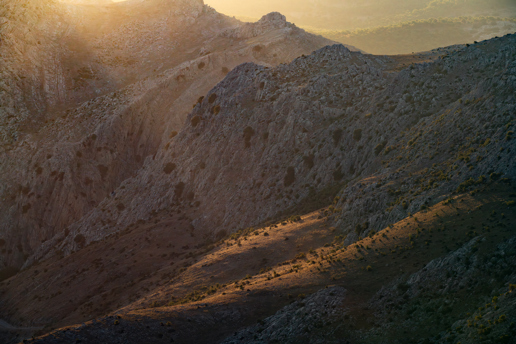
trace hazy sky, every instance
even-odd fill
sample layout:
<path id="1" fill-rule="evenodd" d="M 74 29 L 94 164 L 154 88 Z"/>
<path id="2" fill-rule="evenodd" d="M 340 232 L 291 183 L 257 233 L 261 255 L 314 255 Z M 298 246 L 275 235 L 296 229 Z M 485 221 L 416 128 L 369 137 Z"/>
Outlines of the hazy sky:
<path id="1" fill-rule="evenodd" d="M 246 0 L 205 0 L 203 1 L 225 15 L 258 18 L 270 12 L 276 11 L 286 15 L 288 21 L 293 22 L 298 25 L 337 30 L 372 27 L 383 26 L 406 21 L 434 18 L 469 16 L 499 16 L 503 17 L 514 16 L 516 8 L 516 0 L 256 0 L 252 1 Z"/>
<path id="2" fill-rule="evenodd" d="M 258 18 L 270 12 L 276 11 L 280 11 L 280 8 L 284 8 L 286 3 L 292 2 L 288 0 L 278 0 L 274 1 L 266 0 L 255 1 L 221 0 L 204 0 L 205 4 L 210 5 L 218 11 L 230 15 L 254 17 Z"/>

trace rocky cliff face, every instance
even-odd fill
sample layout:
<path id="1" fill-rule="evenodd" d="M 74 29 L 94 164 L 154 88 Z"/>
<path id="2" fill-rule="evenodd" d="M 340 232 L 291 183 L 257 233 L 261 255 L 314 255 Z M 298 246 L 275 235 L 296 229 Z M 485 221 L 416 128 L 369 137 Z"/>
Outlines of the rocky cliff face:
<path id="1" fill-rule="evenodd" d="M 242 29 L 245 25 L 219 14 L 199 1 L 162 1 L 92 6 L 49 2 L 39 6 L 18 2 L 6 3 L 5 11 L 10 20 L 4 20 L 2 54 L 6 56 L 6 63 L 1 70 L 4 83 L 10 85 L 1 98 L 5 103 L 0 108 L 4 131 L 1 192 L 2 210 L 2 238 L 7 244 L 3 247 L 2 266 L 20 267 L 29 255 L 45 241 L 55 236 L 70 233 L 65 228 L 85 215 L 113 192 L 121 182 L 134 175 L 147 158 L 155 155 L 162 142 L 170 140 L 171 133 L 179 131 L 193 104 L 237 65 L 249 60 L 270 66 L 289 61 L 300 54 L 308 53 L 329 43 L 326 39 L 308 34 L 297 28 L 283 31 L 289 24 L 284 21 L 282 25 L 266 18 L 260 24 L 261 30 L 250 43 L 246 38 L 227 37 L 224 32 Z M 31 41 L 33 35 L 44 37 L 37 44 Z M 28 56 L 24 49 L 32 49 Z M 22 29 L 31 34 L 22 35 Z"/>

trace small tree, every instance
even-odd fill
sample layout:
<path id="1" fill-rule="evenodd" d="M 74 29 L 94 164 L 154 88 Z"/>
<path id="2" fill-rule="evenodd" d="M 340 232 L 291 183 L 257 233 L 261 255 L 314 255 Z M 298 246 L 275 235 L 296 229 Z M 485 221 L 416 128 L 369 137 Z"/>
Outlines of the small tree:
<path id="1" fill-rule="evenodd" d="M 362 129 L 355 129 L 353 133 L 353 139 L 358 142 L 358 140 L 359 142 L 362 136 Z"/>

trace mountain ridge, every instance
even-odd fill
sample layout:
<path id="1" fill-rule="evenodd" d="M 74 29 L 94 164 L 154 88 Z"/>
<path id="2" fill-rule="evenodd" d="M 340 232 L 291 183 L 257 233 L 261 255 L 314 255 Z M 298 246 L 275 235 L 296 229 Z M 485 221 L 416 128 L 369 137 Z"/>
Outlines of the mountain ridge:
<path id="1" fill-rule="evenodd" d="M 306 33 L 275 12 L 254 24 L 241 24 L 205 6 L 190 18 L 179 7 L 177 15 L 187 32 L 183 38 L 160 48 L 172 28 L 158 19 L 147 27 L 125 26 L 110 38 L 128 35 L 129 43 L 115 48 L 145 59 L 119 67 L 120 87 L 56 112 L 6 146 L 1 171 L 1 241 L 0 318 L 9 324 L 0 331 L 0 341 L 44 343 L 284 342 L 373 343 L 511 342 L 516 329 L 508 319 L 515 316 L 516 264 L 514 245 L 516 174 L 514 134 L 516 127 L 516 35 L 512 34 L 468 45 L 456 45 L 416 54 L 386 56 L 366 54 Z M 75 81 L 89 89 L 92 68 L 85 69 Z"/>
<path id="2" fill-rule="evenodd" d="M 67 99 L 66 92 L 80 92 L 86 98 L 86 89 L 99 93 L 87 100 L 73 99 L 63 108 L 45 108 L 27 116 L 23 115 L 24 110 L 14 108 L 28 104 L 21 100 L 0 108 L 1 114 L 10 124 L 3 124 L 1 129 L 15 134 L 16 140 L 6 140 L 3 150 L 1 197 L 4 207 L 0 217 L 4 224 L 2 239 L 9 242 L 2 255 L 2 267 L 20 268 L 26 260 L 42 243 L 58 233 L 64 233 L 66 227 L 95 207 L 121 183 L 141 167 L 145 159 L 154 155 L 160 144 L 164 132 L 169 133 L 180 129 L 193 103 L 226 75 L 234 66 L 247 61 L 256 61 L 271 66 L 321 47 L 331 42 L 319 36 L 314 36 L 294 27 L 286 31 L 262 22 L 262 34 L 255 37 L 253 42 L 224 36 L 226 29 L 236 30 L 243 24 L 222 15 L 198 1 L 167 2 L 170 11 L 161 10 L 158 17 L 154 16 L 156 8 L 147 2 L 134 4 L 129 14 L 137 10 L 139 15 L 146 16 L 141 6 L 152 9 L 153 20 L 143 23 L 130 21 L 131 16 L 117 20 L 114 31 L 111 26 L 90 29 L 95 33 L 98 29 L 105 34 L 93 39 L 92 49 L 85 58 L 79 53 L 78 62 L 67 72 L 66 68 L 70 52 L 62 52 L 59 43 L 68 48 L 71 40 L 79 38 L 74 31 L 47 48 L 65 56 L 64 62 L 51 68 L 44 67 L 46 63 L 54 64 L 54 59 L 40 61 L 48 78 L 58 81 L 64 88 L 61 93 Z M 36 78 L 31 80 L 36 86 L 26 85 L 22 83 L 18 93 L 39 103 L 39 97 L 33 91 L 53 88 Z M 98 20 L 95 7 L 77 7 L 52 3 L 82 13 L 89 13 L 78 26 L 92 20 Z M 126 6 L 116 4 L 100 15 L 101 19 L 115 15 Z M 105 87 L 97 86 L 100 79 L 106 81 Z M 18 96 L 1 98 L 12 102 Z M 12 111 L 19 111 L 19 116 L 8 115 Z M 84 33 L 81 39 L 91 43 Z M 174 35 L 172 41 L 168 43 L 170 32 Z M 23 47 L 23 39 L 17 43 Z M 99 73 L 107 69 L 110 73 Z"/>

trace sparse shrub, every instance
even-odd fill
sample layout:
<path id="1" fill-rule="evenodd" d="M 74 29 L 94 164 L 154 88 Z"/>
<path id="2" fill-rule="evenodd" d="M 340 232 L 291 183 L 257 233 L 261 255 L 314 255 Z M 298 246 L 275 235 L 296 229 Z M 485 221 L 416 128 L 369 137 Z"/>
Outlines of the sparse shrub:
<path id="1" fill-rule="evenodd" d="M 306 254 L 302 252 L 300 253 L 298 253 L 295 257 L 295 259 L 302 259 L 306 258 Z"/>
<path id="2" fill-rule="evenodd" d="M 384 148 L 386 144 L 386 142 L 383 142 L 379 144 L 374 148 L 374 152 L 377 157 Z"/>
<path id="3" fill-rule="evenodd" d="M 211 94 L 208 100 L 209 103 L 212 104 L 214 103 L 217 98 L 217 94 L 213 93 L 214 94 Z"/>
<path id="4" fill-rule="evenodd" d="M 170 139 L 175 138 L 173 137 L 177 136 L 178 132 L 176 131 L 172 131 L 169 136 Z"/>
<path id="5" fill-rule="evenodd" d="M 459 185 L 456 191 L 457 192 L 463 192 L 470 187 L 474 185 L 478 185 L 483 183 L 486 181 L 486 177 L 482 175 L 476 181 L 472 178 L 469 179 Z"/>
<path id="6" fill-rule="evenodd" d="M 82 247 L 84 246 L 86 242 L 86 238 L 81 234 L 77 234 L 74 239 L 74 242 L 79 246 L 77 247 Z"/>
<path id="7" fill-rule="evenodd" d="M 173 172 L 175 170 L 176 166 L 176 164 L 170 162 L 168 163 L 167 163 L 163 169 L 163 171 L 165 174 L 169 174 Z"/>
<path id="8" fill-rule="evenodd" d="M 225 75 L 227 75 L 229 72 L 229 68 L 228 68 L 224 66 L 223 66 L 221 70 L 221 72 Z"/>
<path id="9" fill-rule="evenodd" d="M 491 173 L 490 175 L 490 179 L 491 181 L 495 181 L 499 179 L 501 177 L 501 173 Z"/>
<path id="10" fill-rule="evenodd" d="M 221 110 L 221 109 L 220 105 L 217 105 L 212 108 L 212 113 L 215 115 L 219 114 Z"/>
<path id="11" fill-rule="evenodd" d="M 372 271 L 372 268 L 369 264 L 366 268 L 367 271 Z"/>
<path id="12" fill-rule="evenodd" d="M 391 146 L 393 145 L 389 146 L 385 149 L 384 154 L 385 155 L 389 154 L 392 151 L 396 150 L 398 148 L 395 146 Z"/>
<path id="13" fill-rule="evenodd" d="M 308 156 L 303 156 L 303 161 L 306 167 L 309 169 L 313 168 L 314 164 L 314 156 L 313 154 Z"/>
<path id="14" fill-rule="evenodd" d="M 198 115 L 192 117 L 191 122 L 192 127 L 196 127 L 201 121 L 201 119 Z"/>
<path id="15" fill-rule="evenodd" d="M 255 132 L 253 128 L 248 126 L 244 130 L 243 135 L 245 142 L 245 147 L 247 148 L 251 147 L 251 139 L 255 134 Z"/>
<path id="16" fill-rule="evenodd" d="M 289 219 L 288 217 L 288 222 L 292 223 L 296 222 L 301 221 L 301 217 L 298 215 L 295 215 L 291 216 Z"/>
<path id="17" fill-rule="evenodd" d="M 198 69 L 203 69 L 205 67 L 205 63 L 204 62 L 200 62 L 198 65 Z"/>
<path id="18" fill-rule="evenodd" d="M 339 166 L 333 173 L 334 180 L 337 181 L 341 181 L 343 179 L 344 175 L 344 174 Z"/>
<path id="19" fill-rule="evenodd" d="M 31 205 L 30 203 L 26 204 L 22 207 L 22 213 L 25 214 L 30 210 L 32 206 Z"/>
<path id="20" fill-rule="evenodd" d="M 182 194 L 184 190 L 185 184 L 183 182 L 179 182 L 175 187 L 174 193 L 177 198 L 181 198 Z"/>
<path id="21" fill-rule="evenodd" d="M 287 168 L 287 172 L 284 178 L 284 186 L 287 187 L 291 185 L 295 182 L 295 171 L 294 167 L 291 166 Z"/>
<path id="22" fill-rule="evenodd" d="M 358 142 L 362 137 L 362 129 L 355 129 L 353 133 L 353 139 Z"/>
<path id="23" fill-rule="evenodd" d="M 339 128 L 333 132 L 333 141 L 335 146 L 337 146 L 341 139 L 342 138 L 343 130 Z"/>
<path id="24" fill-rule="evenodd" d="M 358 236 L 360 234 L 362 230 L 362 226 L 361 224 L 357 224 L 355 227 L 355 231 Z"/>

